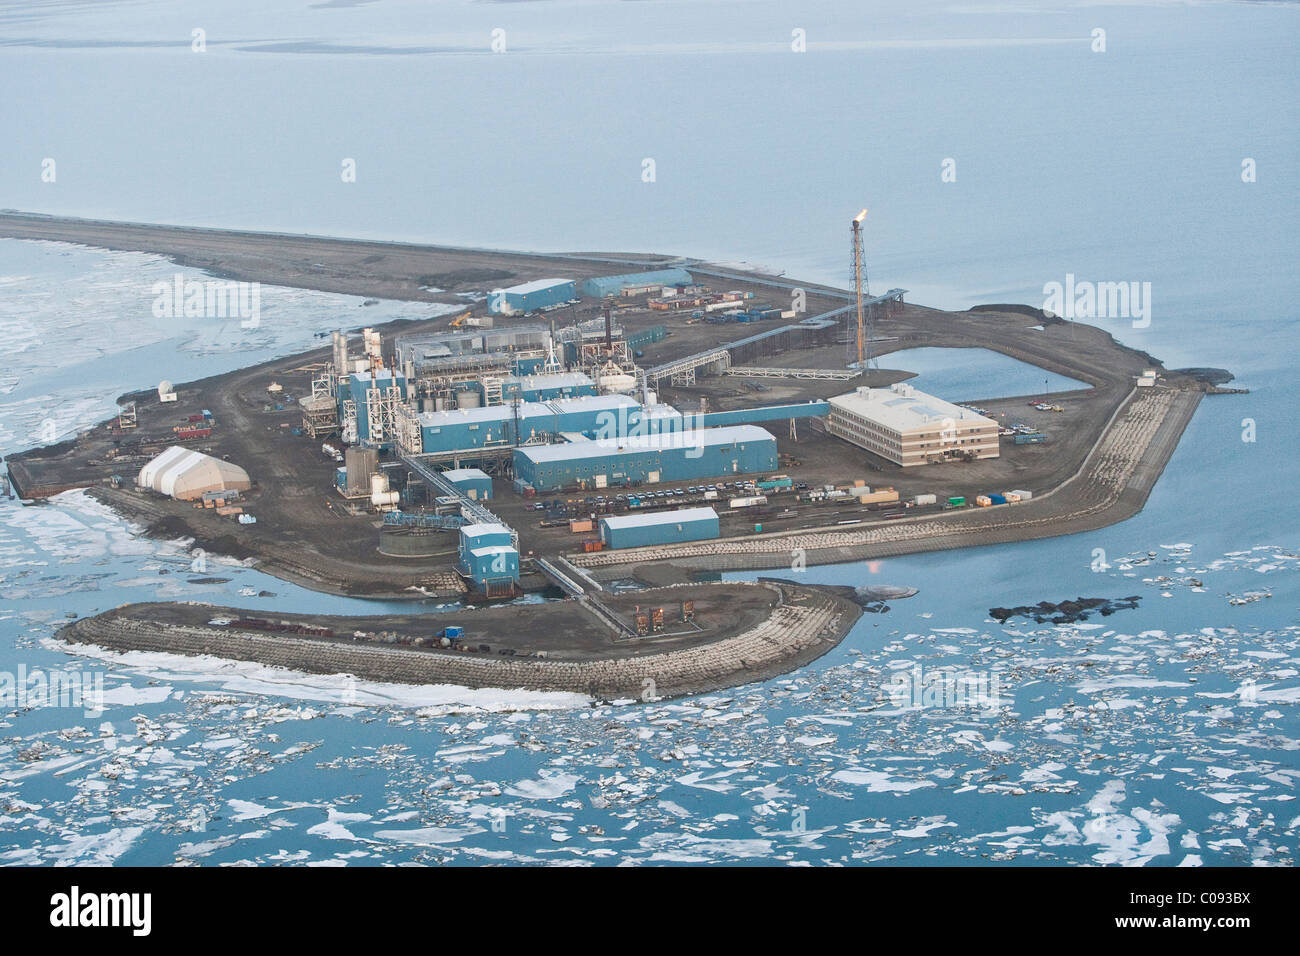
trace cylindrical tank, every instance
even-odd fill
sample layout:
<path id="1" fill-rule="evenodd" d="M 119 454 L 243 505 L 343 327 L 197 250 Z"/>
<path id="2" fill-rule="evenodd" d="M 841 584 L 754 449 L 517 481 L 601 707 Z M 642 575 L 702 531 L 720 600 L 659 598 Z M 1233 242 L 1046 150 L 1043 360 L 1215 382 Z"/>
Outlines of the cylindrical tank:
<path id="1" fill-rule="evenodd" d="M 434 529 L 388 526 L 384 526 L 381 530 L 379 550 L 382 554 L 398 557 L 427 557 L 444 552 L 448 548 L 449 537 L 447 532 Z M 454 534 L 450 540 L 454 543 Z"/>
<path id="2" fill-rule="evenodd" d="M 471 390 L 456 391 L 456 400 L 458 408 L 477 408 L 481 406 L 482 402 L 481 396 L 479 392 Z"/>
<path id="3" fill-rule="evenodd" d="M 373 505 L 378 508 L 391 508 L 396 507 L 400 497 L 398 492 L 392 491 L 374 491 L 371 496 L 371 500 Z"/>
<path id="4" fill-rule="evenodd" d="M 371 490 L 372 496 L 388 493 L 388 478 L 386 474 L 378 473 L 371 476 Z"/>
<path id="5" fill-rule="evenodd" d="M 434 398 L 434 410 L 440 412 L 446 410 L 447 401 L 443 395 L 439 395 Z"/>
<path id="6" fill-rule="evenodd" d="M 347 487 L 350 494 L 357 494 L 364 493 L 371 485 L 371 479 L 378 467 L 378 453 L 375 448 L 348 448 L 345 454 L 345 463 L 347 471 Z"/>

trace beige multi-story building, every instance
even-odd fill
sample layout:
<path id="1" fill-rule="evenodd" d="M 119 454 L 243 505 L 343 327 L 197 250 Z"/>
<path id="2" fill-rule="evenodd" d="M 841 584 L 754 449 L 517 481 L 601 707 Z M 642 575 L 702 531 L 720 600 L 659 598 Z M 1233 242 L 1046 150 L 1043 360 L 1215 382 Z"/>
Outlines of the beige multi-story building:
<path id="1" fill-rule="evenodd" d="M 827 431 L 896 464 L 906 467 L 953 460 L 995 458 L 999 456 L 999 426 L 995 421 L 933 396 L 918 391 L 907 383 L 898 383 L 886 389 L 858 388 L 853 392 L 830 398 Z"/>

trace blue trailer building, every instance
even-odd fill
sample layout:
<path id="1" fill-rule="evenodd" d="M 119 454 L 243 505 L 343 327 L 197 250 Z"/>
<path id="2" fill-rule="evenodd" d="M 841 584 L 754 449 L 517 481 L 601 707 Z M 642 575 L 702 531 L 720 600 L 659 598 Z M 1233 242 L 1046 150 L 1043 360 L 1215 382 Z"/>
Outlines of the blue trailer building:
<path id="1" fill-rule="evenodd" d="M 606 546 L 615 549 L 647 546 L 717 538 L 720 532 L 718 515 L 710 507 L 696 507 L 667 512 L 605 517 L 600 520 L 600 536 Z"/>
<path id="2" fill-rule="evenodd" d="M 441 474 L 472 500 L 481 501 L 490 500 L 492 496 L 492 478 L 478 468 L 464 468 L 446 471 Z"/>
<path id="3" fill-rule="evenodd" d="M 537 280 L 490 292 L 488 298 L 488 308 L 491 313 L 508 315 L 529 312 L 550 306 L 562 304 L 577 297 L 575 280 L 552 278 Z"/>
<path id="4" fill-rule="evenodd" d="M 541 492 L 573 487 L 598 488 L 646 483 L 671 482 L 774 470 L 777 466 L 777 443 L 773 436 L 757 426 L 745 425 L 680 432 L 662 432 L 618 438 L 516 448 L 514 455 L 514 475 Z"/>
<path id="5" fill-rule="evenodd" d="M 688 270 L 680 268 L 674 268 L 618 275 L 594 277 L 584 282 L 582 288 L 585 295 L 597 298 L 609 296 L 630 295 L 660 290 L 664 286 L 688 285 L 694 282 Z"/>

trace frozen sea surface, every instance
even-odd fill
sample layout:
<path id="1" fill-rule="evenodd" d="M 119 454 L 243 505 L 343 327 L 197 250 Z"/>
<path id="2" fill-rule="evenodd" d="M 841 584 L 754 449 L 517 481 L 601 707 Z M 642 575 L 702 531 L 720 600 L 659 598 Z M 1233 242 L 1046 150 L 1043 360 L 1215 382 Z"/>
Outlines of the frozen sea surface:
<path id="1" fill-rule="evenodd" d="M 1088 535 L 806 571 L 813 582 L 911 584 L 919 595 L 862 620 L 836 651 L 788 676 L 718 694 L 644 706 L 384 687 L 198 659 L 103 655 L 52 641 L 64 618 L 142 599 L 198 600 L 254 608 L 379 611 L 400 606 L 319 596 L 210 555 L 207 575 L 230 581 L 191 585 L 189 543 L 152 541 L 78 494 L 32 510 L 0 502 L 0 673 L 69 667 L 103 676 L 105 712 L 0 705 L 0 861 L 7 863 L 707 863 L 1289 865 L 1298 850 L 1300 652 L 1294 389 L 1298 140 L 1294 114 L 1298 8 L 1293 4 L 1018 4 L 964 11 L 935 0 L 888 9 L 842 0 L 798 9 L 769 0 L 691 3 L 688 28 L 652 3 L 520 4 L 445 3 L 435 24 L 416 0 L 277 11 L 243 0 L 212 12 L 205 54 L 190 52 L 190 14 L 119 2 L 78 9 L 19 2 L 0 22 L 0 66 L 13 87 L 0 104 L 0 206 L 71 215 L 516 248 L 654 250 L 758 264 L 842 286 L 848 280 L 846 217 L 866 204 L 871 282 L 937 308 L 1041 300 L 1049 280 L 1152 281 L 1150 325 L 1104 316 L 1097 324 L 1171 366 L 1226 366 L 1252 394 L 1204 401 L 1142 514 Z M 110 415 L 122 392 L 216 373 L 315 344 L 312 332 L 431 313 L 429 308 L 264 288 L 261 326 L 153 321 L 152 282 L 178 270 L 154 256 L 0 240 L 0 330 L 10 348 L 0 379 L 0 451 L 38 442 L 48 419 L 60 437 Z M 1000 707 L 900 704 L 885 688 L 914 669 L 998 677 Z M 1139 607 L 1067 627 L 996 625 L 987 609 L 1077 596 L 1140 597 Z M 527 149 L 501 148 L 502 130 L 524 130 Z M 983 392 L 983 381 L 954 379 L 934 388 Z M 1089 49 L 1099 21 L 1110 37 L 1105 55 Z M 41 182 L 42 159 L 57 160 L 58 182 Z M 495 27 L 506 30 L 507 54 L 490 52 Z M 357 182 L 340 182 L 343 159 L 356 160 Z M 806 30 L 807 53 L 790 49 L 793 29 Z"/>

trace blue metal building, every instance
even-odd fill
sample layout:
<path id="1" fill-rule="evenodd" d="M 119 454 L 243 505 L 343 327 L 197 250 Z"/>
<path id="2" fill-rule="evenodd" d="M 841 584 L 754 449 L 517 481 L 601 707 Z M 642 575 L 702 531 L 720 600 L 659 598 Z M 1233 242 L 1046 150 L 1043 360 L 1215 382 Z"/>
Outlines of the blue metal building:
<path id="1" fill-rule="evenodd" d="M 588 296 L 598 298 L 658 290 L 664 286 L 688 285 L 694 282 L 688 270 L 680 268 L 674 268 L 626 274 L 594 277 L 585 281 L 582 287 L 583 293 Z"/>
<path id="2" fill-rule="evenodd" d="M 553 278 L 537 280 L 490 292 L 488 298 L 489 312 L 496 314 L 512 314 L 528 312 L 554 305 L 562 304 L 577 297 L 576 284 L 574 280 Z"/>
<path id="3" fill-rule="evenodd" d="M 828 401 L 810 401 L 805 403 L 761 407 L 706 413 L 694 416 L 695 423 L 704 427 L 712 427 L 786 420 L 791 419 L 824 418 L 829 415 L 830 406 Z"/>
<path id="4" fill-rule="evenodd" d="M 544 402 L 520 402 L 518 406 L 518 435 L 515 434 L 516 410 L 514 403 L 418 414 L 422 435 L 422 451 L 427 454 L 458 450 L 518 444 L 540 435 L 568 433 L 606 433 L 610 430 L 622 435 L 623 422 L 638 422 L 641 406 L 631 397 L 623 395 L 566 397 Z"/>
<path id="5" fill-rule="evenodd" d="M 598 488 L 645 483 L 671 482 L 775 470 L 778 463 L 776 438 L 756 425 L 740 426 L 638 435 L 630 437 L 516 448 L 513 458 L 515 476 L 543 493 L 572 487 Z"/>
<path id="6" fill-rule="evenodd" d="M 489 593 L 499 590 L 511 589 L 519 581 L 519 556 L 518 549 L 510 529 L 501 524 L 475 524 L 462 526 L 459 533 L 459 570 L 470 578 L 479 589 Z"/>
<path id="7" fill-rule="evenodd" d="M 626 334 L 625 340 L 628 347 L 632 349 L 639 349 L 648 344 L 652 344 L 661 341 L 667 337 L 667 328 L 661 324 L 644 330 Z"/>
<path id="8" fill-rule="evenodd" d="M 517 397 L 530 402 L 542 402 L 560 398 L 591 396 L 597 395 L 597 387 L 589 377 L 579 372 L 556 372 L 550 373 L 515 375 L 503 379 L 502 386 L 503 397 L 508 400 Z"/>
<path id="9" fill-rule="evenodd" d="M 492 499 L 492 479 L 484 472 L 475 468 L 452 469 L 441 474 L 472 500 L 481 501 Z"/>
<path id="10" fill-rule="evenodd" d="M 364 442 L 369 438 L 368 403 L 368 391 L 373 387 L 384 389 L 396 383 L 404 400 L 407 396 L 406 381 L 404 376 L 389 369 L 383 369 L 375 371 L 373 385 L 370 373 L 354 373 L 339 382 L 337 396 L 340 421 L 342 418 L 344 401 L 351 398 L 356 404 L 358 440 Z"/>
<path id="11" fill-rule="evenodd" d="M 719 538 L 720 531 L 718 515 L 710 507 L 695 507 L 673 511 L 601 518 L 599 535 L 608 547 L 617 549 Z"/>

